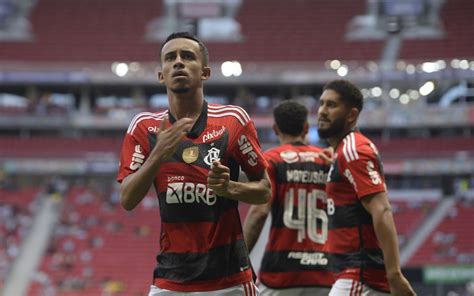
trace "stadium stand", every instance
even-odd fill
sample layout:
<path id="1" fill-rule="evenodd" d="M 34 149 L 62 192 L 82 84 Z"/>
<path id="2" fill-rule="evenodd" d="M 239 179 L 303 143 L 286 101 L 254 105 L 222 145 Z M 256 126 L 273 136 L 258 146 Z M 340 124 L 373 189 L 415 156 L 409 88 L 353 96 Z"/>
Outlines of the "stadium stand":
<path id="1" fill-rule="evenodd" d="M 471 233 L 470 222 L 474 213 L 474 207 L 471 201 L 458 201 L 445 218 L 431 234 L 422 246 L 409 261 L 409 266 L 421 266 L 425 264 L 472 264 L 474 261 L 474 239 Z"/>
<path id="2" fill-rule="evenodd" d="M 35 199 L 41 191 L 41 187 L 27 187 L 17 188 L 3 184 L 0 188 L 1 203 L 0 204 L 0 290 L 4 287 L 6 278 L 7 278 L 12 263 L 19 254 L 19 249 L 24 238 L 27 234 L 32 222 L 32 216 L 37 207 Z"/>
<path id="3" fill-rule="evenodd" d="M 51 284 L 60 295 L 101 295 L 101 293 L 117 295 L 138 295 L 139 290 L 144 294 L 147 288 L 144 282 L 151 282 L 150 272 L 154 266 L 152 258 L 156 255 L 159 244 L 158 240 L 160 231 L 159 216 L 156 209 L 157 203 L 154 196 L 148 196 L 139 208 L 133 212 L 127 212 L 120 209 L 117 193 L 116 186 L 111 186 L 110 180 L 106 186 L 98 186 L 91 184 L 76 185 L 72 187 L 64 198 L 60 221 L 56 226 L 55 231 L 46 255 L 42 260 L 38 273 L 42 274 L 30 288 L 30 292 L 33 296 L 35 291 L 45 290 Z"/>
<path id="4" fill-rule="evenodd" d="M 61 61 L 65 62 L 104 61 L 156 61 L 157 44 L 149 44 L 144 38 L 144 32 L 147 22 L 163 13 L 162 2 L 150 0 L 128 1 L 122 0 L 118 1 L 106 0 L 97 2 L 93 1 L 67 2 L 56 0 L 43 0 L 38 2 L 32 12 L 31 20 L 35 36 L 33 43 L 13 43 L 1 44 L 0 56 L 19 61 Z M 273 62 L 291 61 L 300 62 L 319 60 L 320 61 L 342 57 L 346 60 L 371 61 L 381 53 L 383 41 L 345 41 L 344 37 L 347 24 L 353 16 L 365 12 L 365 1 L 360 0 L 356 1 L 346 0 L 333 3 L 328 1 L 322 6 L 318 2 L 306 0 L 295 1 L 289 9 L 287 1 L 261 0 L 257 2 L 243 1 L 237 18 L 241 24 L 245 42 L 235 44 L 224 44 L 214 43 L 209 46 L 214 60 L 219 61 L 227 60 L 226 52 L 231 52 L 234 59 L 242 61 Z M 470 12 L 474 9 L 472 1 L 466 0 L 447 1 L 442 11 L 442 18 L 445 25 L 446 37 L 441 40 L 408 40 L 403 47 L 400 57 L 404 59 L 431 59 L 469 57 L 471 53 L 470 37 L 473 29 L 470 23 Z"/>
<path id="5" fill-rule="evenodd" d="M 399 244 L 403 245 L 406 240 L 412 235 L 423 220 L 429 215 L 431 210 L 433 209 L 436 202 L 434 201 L 423 201 L 391 200 L 391 204 L 393 208 L 394 214 L 394 218 L 399 238 Z"/>

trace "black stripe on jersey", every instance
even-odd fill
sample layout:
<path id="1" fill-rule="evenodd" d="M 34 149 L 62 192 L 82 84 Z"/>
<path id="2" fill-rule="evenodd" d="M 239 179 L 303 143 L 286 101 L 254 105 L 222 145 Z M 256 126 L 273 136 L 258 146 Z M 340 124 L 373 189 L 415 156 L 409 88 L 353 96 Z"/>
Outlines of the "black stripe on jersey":
<path id="1" fill-rule="evenodd" d="M 284 200 L 279 201 L 281 200 L 279 198 L 275 198 L 271 207 L 271 210 L 272 228 L 282 228 L 286 227 L 284 224 L 283 218 L 284 206 Z"/>
<path id="2" fill-rule="evenodd" d="M 238 181 L 239 180 L 240 168 L 239 164 L 234 159 L 230 158 L 228 162 L 228 166 L 230 170 L 230 180 L 234 181 Z"/>
<path id="3" fill-rule="evenodd" d="M 292 163 L 278 162 L 274 162 L 274 164 L 276 171 L 277 184 L 287 183 L 302 184 L 325 184 L 327 175 L 326 174 L 328 171 L 328 166 L 312 162 L 302 162 Z M 306 171 L 313 174 L 318 173 L 325 176 L 321 178 L 321 182 L 307 182 L 300 180 L 301 181 L 288 180 L 288 171 Z"/>
<path id="4" fill-rule="evenodd" d="M 338 164 L 338 160 L 336 159 L 331 166 L 331 168 L 329 172 L 328 182 L 338 182 L 342 180 L 343 180 L 343 176 L 339 171 Z"/>
<path id="5" fill-rule="evenodd" d="M 149 132 L 148 131 L 148 135 L 149 151 L 151 152 L 155 146 L 157 141 L 156 136 L 156 134 Z"/>
<path id="6" fill-rule="evenodd" d="M 246 246 L 242 239 L 233 243 L 212 249 L 207 253 L 162 253 L 157 256 L 158 265 L 154 272 L 154 278 L 161 278 L 173 281 L 182 282 L 186 282 L 210 280 L 221 278 L 235 274 L 250 268 L 250 262 L 247 255 Z"/>
<path id="7" fill-rule="evenodd" d="M 350 205 L 336 206 L 335 211 L 333 215 L 329 215 L 329 229 L 334 229 L 348 227 L 357 227 L 361 225 L 371 225 L 373 224 L 371 215 L 366 211 L 360 202 L 355 203 L 357 204 Z"/>
<path id="8" fill-rule="evenodd" d="M 190 222 L 217 222 L 221 214 L 231 209 L 236 209 L 238 205 L 237 201 L 217 196 L 216 204 L 210 206 L 204 203 L 184 203 L 166 204 L 166 192 L 159 193 L 159 202 L 161 218 L 163 222 L 167 223 Z"/>
<path id="9" fill-rule="evenodd" d="M 207 124 L 208 112 L 208 105 L 207 101 L 203 101 L 202 109 L 200 115 L 194 124 L 190 132 L 186 133 L 189 138 L 197 138 L 205 129 Z M 170 111 L 168 110 L 169 121 L 172 123 L 176 122 L 176 120 Z"/>
<path id="10" fill-rule="evenodd" d="M 350 253 L 332 254 L 328 254 L 330 265 L 330 271 L 336 272 L 340 272 L 347 268 L 368 268 L 379 269 L 384 272 L 385 268 L 382 250 L 378 249 L 365 249 L 360 252 Z"/>
<path id="11" fill-rule="evenodd" d="M 214 141 L 205 143 L 197 144 L 189 140 L 185 140 L 181 141 L 176 151 L 169 160 L 164 163 L 174 162 L 178 162 L 185 163 L 183 159 L 183 153 L 184 149 L 192 147 L 198 147 L 198 151 L 199 155 L 196 161 L 190 163 L 190 165 L 197 166 L 207 169 L 210 169 L 210 165 L 205 162 L 206 158 L 212 149 L 214 148 L 219 150 L 219 157 L 222 161 L 226 153 L 228 140 L 229 135 L 227 129 L 221 137 Z"/>

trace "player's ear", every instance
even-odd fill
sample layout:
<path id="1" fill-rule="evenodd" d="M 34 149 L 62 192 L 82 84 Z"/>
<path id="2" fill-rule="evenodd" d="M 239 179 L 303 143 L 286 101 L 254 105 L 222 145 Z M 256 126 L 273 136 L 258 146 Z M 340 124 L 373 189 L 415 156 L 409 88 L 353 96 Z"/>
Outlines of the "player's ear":
<path id="1" fill-rule="evenodd" d="M 164 77 L 162 72 L 160 70 L 157 75 L 158 77 L 158 81 L 163 84 L 165 83 L 164 81 Z"/>
<path id="2" fill-rule="evenodd" d="M 355 108 L 351 108 L 347 117 L 347 120 L 351 123 L 356 122 L 358 118 L 359 114 L 359 110 L 358 109 L 354 107 Z"/>
<path id="3" fill-rule="evenodd" d="M 278 137 L 281 133 L 280 129 L 278 128 L 277 124 L 274 123 L 272 127 L 273 129 L 273 130 Z"/>
<path id="4" fill-rule="evenodd" d="M 307 120 L 304 124 L 303 131 L 303 136 L 306 136 L 308 134 L 309 128 L 309 124 Z"/>
<path id="5" fill-rule="evenodd" d="M 208 80 L 210 78 L 211 74 L 211 68 L 207 66 L 203 66 L 201 73 L 201 79 L 204 80 Z"/>

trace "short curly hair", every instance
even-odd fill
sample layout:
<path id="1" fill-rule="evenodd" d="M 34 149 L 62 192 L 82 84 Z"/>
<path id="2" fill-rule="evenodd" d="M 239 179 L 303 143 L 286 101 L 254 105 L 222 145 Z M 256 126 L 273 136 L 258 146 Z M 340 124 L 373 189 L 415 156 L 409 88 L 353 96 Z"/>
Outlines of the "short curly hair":
<path id="1" fill-rule="evenodd" d="M 296 136 L 301 135 L 304 130 L 305 123 L 307 122 L 308 114 L 308 109 L 304 105 L 292 100 L 288 100 L 281 103 L 273 110 L 273 114 L 275 122 L 278 128 L 282 133 L 287 134 L 292 136 Z"/>
<path id="2" fill-rule="evenodd" d="M 329 82 L 324 86 L 323 90 L 329 89 L 334 91 L 338 93 L 341 99 L 345 105 L 351 108 L 356 108 L 361 112 L 363 108 L 363 96 L 361 92 L 358 87 L 354 84 L 346 80 L 334 80 Z"/>

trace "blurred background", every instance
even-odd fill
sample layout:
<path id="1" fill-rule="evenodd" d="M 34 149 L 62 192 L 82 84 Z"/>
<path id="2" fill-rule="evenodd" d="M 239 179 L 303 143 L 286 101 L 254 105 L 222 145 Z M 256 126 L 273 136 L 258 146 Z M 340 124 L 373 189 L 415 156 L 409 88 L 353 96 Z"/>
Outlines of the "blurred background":
<path id="1" fill-rule="evenodd" d="M 211 102 L 243 106 L 255 121 L 262 146 L 266 149 L 278 144 L 272 130 L 272 108 L 280 101 L 292 98 L 304 103 L 311 111 L 310 141 L 317 144 L 319 140 L 314 126 L 319 96 L 326 81 L 339 78 L 349 79 L 361 87 L 365 100 L 359 128 L 377 144 L 382 157 L 399 236 L 402 265 L 419 295 L 474 295 L 474 235 L 472 228 L 474 209 L 474 1 L 469 0 L 65 0 L 0 0 L 0 294 L 7 296 L 38 295 L 147 295 L 159 242 L 160 222 L 155 193 L 151 192 L 133 212 L 128 213 L 119 207 L 118 186 L 115 181 L 122 139 L 133 115 L 144 110 L 159 111 L 167 108 L 166 90 L 157 81 L 159 46 L 170 32 L 188 30 L 200 35 L 209 48 L 213 76 L 205 85 L 206 99 Z M 244 218 L 249 207 L 243 205 L 241 213 Z"/>

